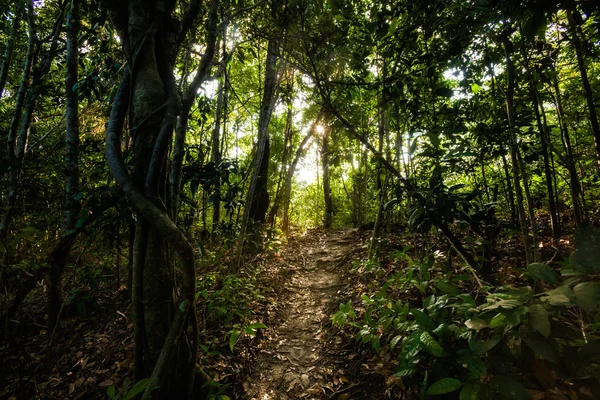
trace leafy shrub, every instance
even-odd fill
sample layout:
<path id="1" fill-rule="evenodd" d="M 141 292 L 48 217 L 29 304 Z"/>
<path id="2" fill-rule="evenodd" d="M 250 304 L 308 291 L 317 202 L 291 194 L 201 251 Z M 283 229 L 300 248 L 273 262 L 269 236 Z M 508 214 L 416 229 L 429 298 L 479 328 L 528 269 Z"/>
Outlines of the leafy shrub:
<path id="1" fill-rule="evenodd" d="M 452 278 L 435 269 L 430 256 L 425 263 L 416 263 L 409 257 L 398 254 L 394 256 L 409 261 L 408 269 L 388 278 L 375 294 L 361 296 L 363 312 L 357 312 L 350 302 L 340 305 L 340 309 L 332 316 L 332 322 L 340 328 L 350 330 L 361 344 L 370 344 L 375 352 L 385 345 L 395 353 L 397 365 L 394 375 L 421 387 L 421 397 L 460 393 L 460 399 L 483 399 L 492 398 L 527 399 L 531 397 L 523 382 L 528 386 L 536 385 L 528 376 L 549 381 L 544 384 L 555 385 L 557 378 L 567 381 L 600 377 L 600 367 L 597 362 L 600 352 L 600 339 L 598 332 L 600 325 L 600 283 L 593 280 L 599 267 L 596 240 L 591 244 L 588 234 L 578 238 L 578 243 L 584 243 L 564 266 L 560 277 L 546 264 L 531 264 L 525 273 L 543 290 L 537 293 L 529 286 L 514 288 L 506 286 L 495 288 L 485 287 L 479 295 L 464 292 L 456 285 L 463 277 Z M 408 290 L 417 288 L 421 301 L 402 301 Z M 542 378 L 539 371 L 547 371 Z"/>

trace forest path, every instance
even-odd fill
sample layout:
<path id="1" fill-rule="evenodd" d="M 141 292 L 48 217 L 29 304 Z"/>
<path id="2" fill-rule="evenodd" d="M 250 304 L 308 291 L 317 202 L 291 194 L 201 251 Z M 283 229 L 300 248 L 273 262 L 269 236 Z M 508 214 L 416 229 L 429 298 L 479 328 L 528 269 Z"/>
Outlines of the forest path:
<path id="1" fill-rule="evenodd" d="M 302 399 L 355 399 L 349 392 L 358 385 L 349 381 L 344 370 L 348 360 L 341 339 L 330 334 L 330 314 L 343 299 L 342 289 L 350 283 L 344 272 L 346 263 L 351 262 L 352 255 L 360 249 L 360 243 L 355 236 L 355 230 L 328 231 L 312 231 L 303 236 L 294 239 L 281 249 L 281 258 L 278 271 L 283 277 L 277 300 L 280 311 L 277 316 L 277 325 L 271 324 L 266 332 L 267 338 L 262 350 L 257 356 L 251 377 L 244 386 L 248 399 L 265 400 Z"/>

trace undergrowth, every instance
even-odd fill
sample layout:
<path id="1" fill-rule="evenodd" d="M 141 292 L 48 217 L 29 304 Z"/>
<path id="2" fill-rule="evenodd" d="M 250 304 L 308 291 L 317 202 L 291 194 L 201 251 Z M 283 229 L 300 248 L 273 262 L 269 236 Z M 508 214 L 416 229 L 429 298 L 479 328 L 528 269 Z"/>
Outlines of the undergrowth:
<path id="1" fill-rule="evenodd" d="M 600 285 L 598 278 L 600 271 L 600 232 L 589 226 L 578 231 L 576 238 L 577 247 L 570 259 L 563 262 L 559 273 L 547 264 L 535 263 L 520 271 L 520 286 L 509 285 L 473 287 L 469 277 L 448 269 L 429 254 L 415 261 L 404 250 L 391 253 L 392 267 L 405 266 L 390 276 L 374 259 L 353 264 L 353 273 L 376 282 L 367 293 L 363 293 L 359 301 L 343 303 L 332 317 L 332 323 L 361 344 L 370 347 L 374 353 L 381 353 L 385 345 L 393 355 L 394 376 L 400 380 L 400 388 L 418 388 L 413 394 L 421 399 L 432 397 L 470 399 L 529 399 L 548 390 L 572 392 L 574 382 L 581 395 L 589 392 L 585 385 L 595 385 L 600 379 L 600 312 Z"/>

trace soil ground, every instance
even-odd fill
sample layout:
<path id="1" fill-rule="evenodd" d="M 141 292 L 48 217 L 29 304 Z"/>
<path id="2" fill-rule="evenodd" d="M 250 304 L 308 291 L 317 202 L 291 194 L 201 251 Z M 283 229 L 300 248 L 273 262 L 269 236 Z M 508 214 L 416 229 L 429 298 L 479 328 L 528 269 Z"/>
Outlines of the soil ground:
<path id="1" fill-rule="evenodd" d="M 354 374 L 361 366 L 353 345 L 343 343 L 342 339 L 332 329 L 330 316 L 345 299 L 351 284 L 346 271 L 353 257 L 357 257 L 366 250 L 361 244 L 356 230 L 329 231 L 313 231 L 289 241 L 281 252 L 281 257 L 272 276 L 279 276 L 282 286 L 277 299 L 279 311 L 274 325 L 269 325 L 268 337 L 251 368 L 250 378 L 243 386 L 248 399 L 374 399 L 384 398 L 385 383 L 381 377 L 364 374 Z"/>

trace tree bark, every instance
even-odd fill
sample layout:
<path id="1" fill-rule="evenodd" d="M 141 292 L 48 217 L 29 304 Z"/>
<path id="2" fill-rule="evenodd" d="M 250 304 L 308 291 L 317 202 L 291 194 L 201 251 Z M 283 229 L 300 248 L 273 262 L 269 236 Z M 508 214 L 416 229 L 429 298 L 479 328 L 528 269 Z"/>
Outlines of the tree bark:
<path id="1" fill-rule="evenodd" d="M 0 67 L 0 99 L 2 97 L 8 77 L 8 73 L 12 60 L 14 49 L 17 39 L 23 14 L 23 4 L 17 1 L 15 4 L 15 16 L 12 21 L 10 32 L 6 42 L 5 49 Z"/>
<path id="2" fill-rule="evenodd" d="M 78 0 L 71 0 L 70 10 L 68 11 L 66 20 L 67 36 L 66 63 L 66 93 L 65 98 L 66 106 L 65 176 L 66 180 L 65 189 L 64 217 L 62 239 L 60 245 L 53 251 L 48 283 L 48 326 L 54 328 L 58 320 L 62 301 L 62 277 L 67 259 L 75 242 L 76 233 L 76 225 L 81 206 L 78 198 L 79 190 L 79 129 L 78 96 L 75 86 L 78 80 Z"/>
<path id="3" fill-rule="evenodd" d="M 233 266 L 236 271 L 240 268 L 244 246 L 244 242 L 247 231 L 252 230 L 260 248 L 261 246 L 260 240 L 268 204 L 268 197 L 267 186 L 268 180 L 269 146 L 268 128 L 271 116 L 275 103 L 275 93 L 277 73 L 277 49 L 280 43 L 275 37 L 271 37 L 268 43 L 264 85 L 259 117 L 256 149 L 254 154 L 252 174 L 247 194 L 237 246 L 236 256 Z M 274 1 L 272 7 L 272 14 L 275 15 L 278 1 Z"/>
<path id="4" fill-rule="evenodd" d="M 593 92 L 589 80 L 585 61 L 582 41 L 584 38 L 580 37 L 583 33 L 580 26 L 581 16 L 577 10 L 574 2 L 569 2 L 569 8 L 566 10 L 571 32 L 571 41 L 575 50 L 577 61 L 589 114 L 589 119 L 593 135 L 597 160 L 597 173 L 600 174 L 600 126 L 597 115 Z"/>
<path id="5" fill-rule="evenodd" d="M 7 138 L 7 155 L 9 167 L 8 176 L 8 186 L 3 215 L 0 224 L 0 238 L 6 238 L 12 221 L 17 196 L 20 161 L 17 154 L 17 138 L 25 104 L 26 94 L 30 87 L 32 69 L 37 41 L 37 35 L 35 25 L 33 7 L 33 0 L 28 0 L 27 5 L 28 35 L 27 51 L 20 84 L 15 99 L 15 109 L 11 121 Z"/>
<path id="6" fill-rule="evenodd" d="M 289 154 L 291 150 L 293 139 L 293 109 L 291 100 L 291 96 L 287 102 L 287 110 L 286 125 L 284 131 L 284 141 L 282 154 L 280 171 L 275 192 L 276 194 L 267 218 L 267 225 L 273 228 L 275 224 L 276 217 L 279 211 L 282 195 L 285 184 L 284 180 L 287 174 L 286 172 L 289 167 L 288 162 Z"/>
<path id="7" fill-rule="evenodd" d="M 222 159 L 221 148 L 221 123 L 225 115 L 224 110 L 227 87 L 226 82 L 228 72 L 224 69 L 221 79 L 219 79 L 216 111 L 215 120 L 215 125 L 212 133 L 211 156 L 211 160 L 217 169 Z M 216 233 L 221 217 L 221 206 L 220 195 L 221 181 L 219 177 L 216 181 L 214 190 L 213 203 L 212 228 L 213 234 Z M 227 23 L 223 24 L 221 43 L 222 41 L 222 59 L 226 60 L 227 56 L 226 51 L 226 39 Z M 226 64 L 221 67 L 226 70 Z"/>
<path id="8" fill-rule="evenodd" d="M 516 204 L 526 256 L 527 265 L 534 262 L 534 258 L 525 211 L 524 204 L 523 192 L 520 181 L 521 174 L 525 184 L 527 178 L 521 166 L 519 151 L 515 129 L 514 104 L 515 80 L 515 73 L 511 55 L 512 44 L 506 35 L 503 39 L 503 44 L 505 55 L 508 85 L 506 92 L 506 109 L 508 121 L 508 127 L 510 150 L 511 159 L 513 166 L 513 183 L 516 195 Z"/>
<path id="9" fill-rule="evenodd" d="M 324 221 L 323 225 L 324 229 L 331 229 L 333 222 L 333 205 L 331 191 L 329 167 L 329 130 L 324 128 L 323 133 L 321 156 L 323 172 L 323 192 L 325 208 L 324 213 Z"/>
<path id="10" fill-rule="evenodd" d="M 538 128 L 538 136 L 541 148 L 544 167 L 544 171 L 551 221 L 552 232 L 554 238 L 559 238 L 561 235 L 556 202 L 554 196 L 553 173 L 551 169 L 549 151 L 550 143 L 550 139 L 547 125 L 542 121 L 542 117 L 540 113 L 540 107 L 542 106 L 534 77 L 530 68 L 530 62 L 526 52 L 524 39 L 522 39 L 521 48 L 526 72 L 528 76 L 530 94 L 532 105 Z"/>
<path id="11" fill-rule="evenodd" d="M 580 198 L 582 194 L 580 182 L 575 163 L 568 124 L 565 120 L 562 104 L 562 98 L 557 78 L 554 78 L 552 84 L 555 94 L 555 103 L 557 116 L 561 132 L 561 139 L 565 153 L 564 162 L 569 174 L 569 184 L 576 225 L 577 226 L 586 219 Z"/>
<path id="12" fill-rule="evenodd" d="M 211 0 L 207 23 L 207 46 L 198 71 L 181 104 L 173 72 L 179 32 L 174 29 L 171 19 L 174 3 L 158 1 L 151 8 L 143 0 L 130 0 L 129 4 L 111 3 L 113 23 L 118 31 L 129 62 L 113 104 L 107 128 L 107 160 L 112 173 L 137 213 L 133 267 L 133 308 L 134 312 L 136 379 L 150 375 L 150 382 L 142 398 L 190 398 L 193 394 L 198 344 L 198 325 L 195 307 L 195 294 L 196 280 L 193 247 L 175 223 L 179 198 L 183 152 L 188 115 L 200 85 L 208 77 L 216 41 L 218 0 Z M 130 177 L 121 155 L 121 138 L 125 118 L 129 109 L 132 129 L 135 173 Z M 176 123 L 177 131 L 170 179 L 171 193 L 169 208 L 165 205 L 167 180 L 167 156 Z M 180 287 L 175 286 L 175 275 L 166 250 L 169 245 L 177 255 L 182 274 Z M 177 300 L 172 298 L 179 293 Z"/>

